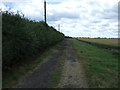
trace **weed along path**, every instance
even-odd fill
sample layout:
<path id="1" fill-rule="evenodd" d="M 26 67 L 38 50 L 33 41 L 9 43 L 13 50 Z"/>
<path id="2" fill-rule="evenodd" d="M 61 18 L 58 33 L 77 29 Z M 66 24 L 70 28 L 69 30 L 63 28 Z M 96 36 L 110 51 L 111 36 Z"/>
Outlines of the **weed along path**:
<path id="1" fill-rule="evenodd" d="M 20 83 L 15 87 L 20 88 L 47 88 L 49 86 L 48 84 L 52 83 L 53 86 L 53 82 L 56 81 L 55 84 L 57 81 L 57 84 L 52 87 L 57 88 L 86 88 L 88 87 L 86 81 L 86 80 L 82 66 L 77 57 L 73 48 L 71 44 L 71 41 L 67 39 L 65 39 L 65 40 L 61 42 L 61 43 L 57 45 L 57 47 L 51 55 L 52 56 L 50 56 L 39 65 L 33 72 L 28 75 L 24 77 L 24 79 L 20 81 Z M 61 71 L 57 70 L 60 72 L 61 72 L 59 76 L 58 74 L 58 73 L 53 74 L 55 72 L 56 68 L 58 68 L 60 64 L 59 60 L 63 60 L 64 62 L 62 66 L 62 67 Z M 53 78 L 55 80 L 50 80 L 52 79 L 53 75 L 55 78 Z M 55 77 L 58 76 L 59 79 L 55 79 L 57 78 Z"/>
<path id="2" fill-rule="evenodd" d="M 65 60 L 65 64 L 63 69 L 62 76 L 60 82 L 58 86 L 60 88 L 87 88 L 88 87 L 84 73 L 81 63 L 78 62 L 78 59 L 72 46 L 70 41 L 67 41 L 66 54 Z"/>

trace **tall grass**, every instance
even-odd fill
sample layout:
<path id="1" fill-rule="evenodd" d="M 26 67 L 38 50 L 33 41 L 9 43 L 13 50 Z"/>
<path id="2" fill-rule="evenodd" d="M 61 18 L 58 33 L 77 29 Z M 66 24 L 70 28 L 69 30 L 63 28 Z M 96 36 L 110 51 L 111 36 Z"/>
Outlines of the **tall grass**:
<path id="1" fill-rule="evenodd" d="M 64 34 L 61 33 L 56 30 L 52 27 L 48 26 L 49 25 L 44 22 L 37 22 L 29 20 L 23 17 L 18 14 L 14 14 L 11 12 L 5 11 L 7 12 L 2 12 L 2 34 L 3 38 L 2 43 L 3 47 L 2 45 L 3 61 L 3 72 L 7 70 L 11 69 L 11 67 L 15 64 L 22 62 L 24 62 L 25 58 L 26 58 L 37 53 L 37 52 L 42 51 L 46 48 L 57 43 L 58 42 L 64 39 Z"/>

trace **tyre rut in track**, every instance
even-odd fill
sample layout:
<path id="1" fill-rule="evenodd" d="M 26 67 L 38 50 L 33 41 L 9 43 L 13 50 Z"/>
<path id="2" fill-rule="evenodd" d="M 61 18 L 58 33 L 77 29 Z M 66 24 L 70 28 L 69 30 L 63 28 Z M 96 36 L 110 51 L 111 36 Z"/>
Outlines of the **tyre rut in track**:
<path id="1" fill-rule="evenodd" d="M 66 47 L 66 55 L 65 64 L 63 68 L 62 76 L 59 84 L 57 87 L 62 88 L 88 88 L 87 81 L 86 83 L 86 78 L 83 70 L 82 65 L 78 60 L 81 60 L 79 59 L 78 59 L 75 53 L 75 51 L 72 46 L 70 41 L 68 39 Z"/>
<path id="2" fill-rule="evenodd" d="M 62 56 L 62 52 L 64 49 L 66 45 L 65 42 L 66 44 L 66 40 L 62 41 L 58 46 L 57 44 L 57 48 L 53 54 L 52 52 L 52 55 L 46 60 L 47 61 L 42 64 L 30 74 L 25 77 L 23 81 L 22 79 L 21 82 L 17 85 L 14 87 L 19 88 L 47 88 L 49 80 L 51 76 L 54 71 L 56 66 L 57 66 L 59 58 Z"/>

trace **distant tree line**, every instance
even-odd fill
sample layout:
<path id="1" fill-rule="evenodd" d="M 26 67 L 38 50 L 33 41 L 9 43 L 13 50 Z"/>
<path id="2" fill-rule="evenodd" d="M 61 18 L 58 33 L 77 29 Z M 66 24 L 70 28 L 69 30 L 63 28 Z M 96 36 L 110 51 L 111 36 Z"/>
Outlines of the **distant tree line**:
<path id="1" fill-rule="evenodd" d="M 64 37 L 67 38 L 71 38 L 73 37 L 67 36 Z"/>
<path id="2" fill-rule="evenodd" d="M 25 60 L 24 58 L 28 57 L 37 53 L 38 52 L 43 50 L 50 46 L 55 44 L 64 39 L 64 34 L 61 33 L 52 27 L 48 26 L 49 25 L 44 22 L 38 22 L 30 20 L 27 19 L 21 16 L 17 13 L 18 14 L 14 14 L 11 12 L 5 11 L 7 12 L 2 12 L 2 48 L 3 70 L 7 70 L 13 65 L 17 63 L 22 62 Z"/>
<path id="3" fill-rule="evenodd" d="M 113 38 L 101 37 L 95 37 L 92 39 L 115 39 L 117 38 Z M 89 39 L 92 37 L 75 37 L 78 38 Z"/>

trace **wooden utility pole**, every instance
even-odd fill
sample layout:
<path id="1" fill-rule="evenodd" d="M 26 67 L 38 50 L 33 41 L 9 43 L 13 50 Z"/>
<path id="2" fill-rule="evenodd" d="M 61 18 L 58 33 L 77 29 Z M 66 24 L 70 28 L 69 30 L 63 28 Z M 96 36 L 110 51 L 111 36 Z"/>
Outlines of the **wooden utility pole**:
<path id="1" fill-rule="evenodd" d="M 45 23 L 47 23 L 46 20 L 46 0 L 44 0 L 44 17 Z"/>

